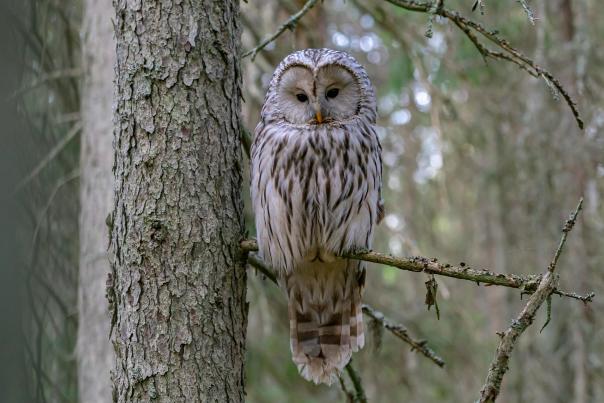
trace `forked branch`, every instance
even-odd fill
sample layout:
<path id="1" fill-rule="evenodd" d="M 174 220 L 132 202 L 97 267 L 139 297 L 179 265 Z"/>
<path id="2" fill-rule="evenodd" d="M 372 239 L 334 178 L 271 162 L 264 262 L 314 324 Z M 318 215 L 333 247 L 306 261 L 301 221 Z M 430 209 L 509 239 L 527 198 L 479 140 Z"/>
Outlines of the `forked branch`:
<path id="1" fill-rule="evenodd" d="M 508 369 L 508 363 L 513 349 L 517 340 L 520 336 L 533 322 L 537 311 L 548 298 L 550 298 L 557 286 L 558 276 L 554 273 L 559 257 L 566 242 L 567 236 L 575 224 L 578 215 L 582 207 L 583 199 L 581 199 L 578 204 L 575 210 L 565 224 L 562 231 L 563 233 L 558 247 L 552 260 L 540 281 L 536 291 L 532 294 L 527 303 L 517 318 L 513 320 L 511 326 L 501 335 L 501 339 L 494 358 L 489 368 L 485 384 L 481 390 L 480 403 L 493 403 L 499 394 L 500 389 L 503 378 Z"/>

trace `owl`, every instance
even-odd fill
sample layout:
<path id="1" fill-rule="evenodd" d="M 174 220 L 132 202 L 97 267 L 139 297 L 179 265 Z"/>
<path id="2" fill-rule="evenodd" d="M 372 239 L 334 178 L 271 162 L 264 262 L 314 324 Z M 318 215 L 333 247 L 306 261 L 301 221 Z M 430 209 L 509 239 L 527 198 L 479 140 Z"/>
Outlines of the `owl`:
<path id="1" fill-rule="evenodd" d="M 361 298 L 365 281 L 364 262 L 339 257 L 344 253 L 360 249 L 370 249 L 375 228 L 383 215 L 381 196 L 382 172 L 381 147 L 375 128 L 377 114 L 375 93 L 365 70 L 354 58 L 344 52 L 327 49 L 308 49 L 290 54 L 282 61 L 273 74 L 261 112 L 261 119 L 256 128 L 251 154 L 251 192 L 260 256 L 277 271 L 279 285 L 287 294 L 292 358 L 302 376 L 316 383 L 332 384 L 354 353 L 364 346 L 364 338 Z"/>

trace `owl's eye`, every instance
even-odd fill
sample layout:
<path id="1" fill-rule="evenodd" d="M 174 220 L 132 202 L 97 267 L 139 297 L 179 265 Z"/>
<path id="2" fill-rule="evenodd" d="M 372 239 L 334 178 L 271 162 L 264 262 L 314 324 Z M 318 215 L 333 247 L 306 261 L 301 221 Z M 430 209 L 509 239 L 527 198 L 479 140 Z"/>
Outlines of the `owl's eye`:
<path id="1" fill-rule="evenodd" d="M 337 88 L 333 88 L 329 90 L 328 90 L 326 94 L 326 97 L 329 98 L 336 98 L 339 93 L 339 89 Z"/>
<path id="2" fill-rule="evenodd" d="M 301 102 L 306 102 L 308 99 L 307 95 L 302 93 L 300 93 L 296 95 L 296 98 Z"/>

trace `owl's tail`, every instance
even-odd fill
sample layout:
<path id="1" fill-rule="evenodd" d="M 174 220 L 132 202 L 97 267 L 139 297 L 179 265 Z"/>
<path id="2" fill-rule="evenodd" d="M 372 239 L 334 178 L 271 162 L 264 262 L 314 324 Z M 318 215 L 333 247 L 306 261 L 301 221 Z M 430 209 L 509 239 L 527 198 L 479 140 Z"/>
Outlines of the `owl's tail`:
<path id="1" fill-rule="evenodd" d="M 318 383 L 330 384 L 335 381 L 342 370 L 350 360 L 352 353 L 362 348 L 364 344 L 361 298 L 364 281 L 364 270 L 358 261 L 340 259 L 330 262 L 324 262 L 317 260 L 300 265 L 285 280 L 289 301 L 290 338 L 293 360 L 302 376 L 306 379 Z"/>

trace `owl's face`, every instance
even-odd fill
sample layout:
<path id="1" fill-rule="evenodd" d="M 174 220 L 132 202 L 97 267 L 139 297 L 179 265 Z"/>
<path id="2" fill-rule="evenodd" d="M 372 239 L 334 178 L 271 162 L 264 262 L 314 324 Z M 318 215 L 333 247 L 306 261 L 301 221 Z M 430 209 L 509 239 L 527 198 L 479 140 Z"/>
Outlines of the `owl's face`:
<path id="1" fill-rule="evenodd" d="M 287 68 L 283 73 L 277 87 L 277 99 L 279 108 L 286 121 L 295 124 L 318 124 L 336 122 L 349 119 L 358 113 L 361 96 L 360 88 L 357 79 L 347 67 L 337 64 L 323 64 L 317 67 L 298 64 Z"/>
<path id="2" fill-rule="evenodd" d="M 268 89 L 262 111 L 263 124 L 278 122 L 284 122 L 295 125 L 312 125 L 345 122 L 351 123 L 359 117 L 365 123 L 375 124 L 377 115 L 375 93 L 364 68 L 351 56 L 345 52 L 322 48 L 324 49 L 307 49 L 295 52 L 287 56 L 279 65 L 275 71 Z"/>

